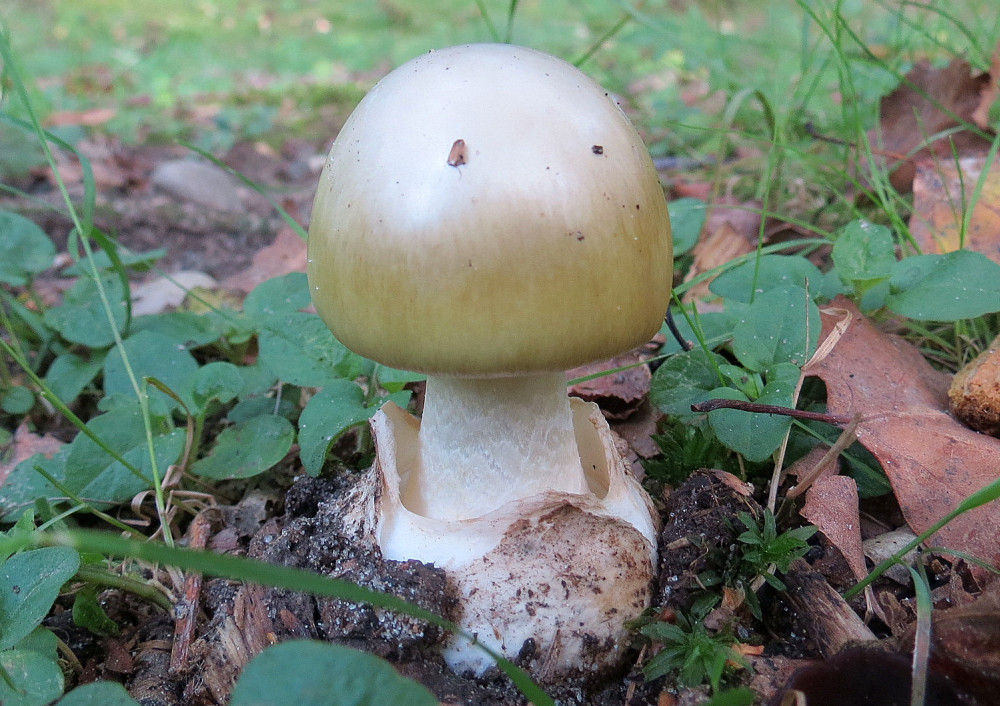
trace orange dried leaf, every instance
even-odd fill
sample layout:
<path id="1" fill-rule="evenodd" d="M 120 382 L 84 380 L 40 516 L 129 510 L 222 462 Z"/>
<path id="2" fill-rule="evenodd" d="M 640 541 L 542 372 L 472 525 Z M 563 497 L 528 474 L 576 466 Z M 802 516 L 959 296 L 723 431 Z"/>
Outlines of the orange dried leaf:
<path id="1" fill-rule="evenodd" d="M 810 368 L 810 372 L 826 382 L 828 412 L 837 415 L 861 414 L 857 429 L 858 440 L 878 458 L 891 483 L 901 509 L 910 527 L 917 533 L 923 532 L 969 496 L 1000 476 L 1000 440 L 977 433 L 961 424 L 948 413 L 948 376 L 933 369 L 914 346 L 879 331 L 846 299 L 837 299 L 835 306 L 850 311 L 853 318 L 842 338 L 827 357 Z M 969 553 L 988 561 L 1000 561 L 1000 501 L 995 501 L 954 519 L 934 536 L 933 543 Z M 840 319 L 826 312 L 823 316 L 824 336 L 829 333 Z"/>
<path id="2" fill-rule="evenodd" d="M 963 248 L 980 252 L 1000 264 L 1000 164 L 993 163 L 979 189 L 978 184 L 985 162 L 985 158 L 973 157 L 960 160 L 957 166 L 952 162 L 934 162 L 927 160 L 918 163 L 913 184 L 914 210 L 910 220 L 910 230 L 924 253 L 945 253 Z M 963 232 L 966 205 L 973 205 Z"/>

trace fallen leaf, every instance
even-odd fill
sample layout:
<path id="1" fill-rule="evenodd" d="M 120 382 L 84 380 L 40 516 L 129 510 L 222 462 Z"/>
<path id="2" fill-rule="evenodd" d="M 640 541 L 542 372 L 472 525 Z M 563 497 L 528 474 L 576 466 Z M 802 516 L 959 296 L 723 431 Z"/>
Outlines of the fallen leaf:
<path id="1" fill-rule="evenodd" d="M 117 111 L 113 108 L 93 108 L 88 110 L 76 111 L 61 111 L 50 114 L 45 121 L 46 127 L 57 127 L 69 125 L 92 127 L 101 126 L 116 117 Z"/>
<path id="2" fill-rule="evenodd" d="M 290 227 L 286 225 L 280 229 L 273 243 L 258 251 L 253 257 L 250 267 L 227 278 L 223 283 L 224 287 L 249 293 L 258 285 L 267 280 L 294 272 L 305 272 L 307 265 L 307 251 L 306 242 Z"/>
<path id="3" fill-rule="evenodd" d="M 856 579 L 860 581 L 868 574 L 863 551 L 859 517 L 859 500 L 856 482 L 848 476 L 831 475 L 819 478 L 806 493 L 806 502 L 800 513 L 807 520 L 818 527 L 820 532 L 840 551 Z"/>
<path id="4" fill-rule="evenodd" d="M 989 140 L 967 129 L 950 130 L 971 121 L 992 81 L 989 74 L 973 75 L 970 65 L 961 59 L 955 59 L 946 68 L 935 68 L 927 61 L 918 62 L 905 78 L 904 82 L 881 101 L 879 128 L 869 133 L 869 142 L 877 152 L 896 162 L 890 177 L 891 184 L 902 193 L 911 190 L 915 169 L 915 162 L 934 154 L 946 162 L 955 153 L 964 156 L 986 153 L 990 145 Z M 935 135 L 947 129 L 949 135 L 928 141 Z"/>
<path id="5" fill-rule="evenodd" d="M 744 217 L 740 218 L 742 228 L 738 231 L 731 221 L 725 220 L 720 223 L 714 223 L 711 215 L 699 242 L 692 250 L 694 261 L 684 279 L 688 282 L 700 275 L 727 263 L 740 256 L 752 252 L 756 247 L 758 232 Z M 709 286 L 712 279 L 705 279 L 690 288 L 684 295 L 684 301 L 698 301 L 709 295 Z M 759 226 L 759 214 L 756 220 Z"/>
<path id="6" fill-rule="evenodd" d="M 888 559 L 906 547 L 916 536 L 909 528 L 904 528 L 893 530 L 865 540 L 863 544 L 864 555 L 876 565 Z M 902 556 L 900 564 L 896 564 L 890 567 L 885 571 L 884 575 L 903 586 L 910 586 L 914 583 L 908 567 L 915 567 L 919 558 L 918 551 L 914 549 Z"/>
<path id="7" fill-rule="evenodd" d="M 1000 94 L 1000 43 L 998 43 L 994 50 L 991 60 L 991 66 L 989 72 L 991 79 L 988 85 L 982 92 L 979 103 L 971 116 L 972 121 L 979 127 L 985 130 L 990 125 L 989 114 L 992 106 Z"/>
<path id="8" fill-rule="evenodd" d="M 51 435 L 39 435 L 31 432 L 26 423 L 22 423 L 16 428 L 13 439 L 13 453 L 6 462 L 0 462 L 0 485 L 4 482 L 11 470 L 23 461 L 38 453 L 43 454 L 46 458 L 50 458 L 62 447 L 63 442 Z"/>
<path id="9" fill-rule="evenodd" d="M 913 183 L 914 205 L 909 225 L 911 232 L 924 253 L 945 253 L 963 248 L 981 253 L 1000 264 L 1000 164 L 993 163 L 981 184 L 979 180 L 986 162 L 981 156 L 959 159 L 957 166 L 953 161 L 923 160 L 917 163 Z M 972 209 L 967 219 L 962 207 L 972 203 Z"/>
<path id="10" fill-rule="evenodd" d="M 970 703 L 988 704 L 996 702 L 996 695 L 1000 686 L 1000 597 L 994 589 L 969 605 L 934 612 L 931 633 L 930 665 L 933 670 L 949 677 L 953 683 L 971 699 Z M 900 640 L 908 649 L 912 649 L 915 626 Z"/>
<path id="11" fill-rule="evenodd" d="M 964 426 L 947 413 L 949 376 L 933 369 L 913 345 L 881 332 L 847 300 L 839 297 L 832 305 L 849 312 L 852 318 L 842 337 L 826 357 L 806 370 L 807 374 L 820 377 L 827 385 L 827 412 L 836 415 L 862 415 L 857 426 L 857 439 L 877 457 L 890 481 L 901 510 L 908 524 L 918 535 L 955 508 L 965 498 L 1000 476 L 1000 440 L 977 433 Z M 963 551 L 992 562 L 1000 561 L 1000 501 L 994 501 L 954 519 L 929 540 L 935 545 Z M 842 320 L 830 312 L 823 314 L 824 337 Z"/>
<path id="12" fill-rule="evenodd" d="M 612 420 L 623 420 L 632 416 L 649 394 L 652 375 L 645 361 L 649 356 L 644 354 L 641 348 L 618 356 L 609 360 L 579 367 L 570 371 L 568 375 L 571 379 L 580 378 L 622 368 L 626 369 L 601 375 L 595 378 L 576 383 L 569 388 L 569 395 L 588 401 L 597 403 L 606 417 Z"/>

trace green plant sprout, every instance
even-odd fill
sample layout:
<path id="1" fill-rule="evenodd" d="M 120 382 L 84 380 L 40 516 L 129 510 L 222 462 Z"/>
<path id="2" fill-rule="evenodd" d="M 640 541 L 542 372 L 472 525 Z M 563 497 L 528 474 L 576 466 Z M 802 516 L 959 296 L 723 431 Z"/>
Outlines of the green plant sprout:
<path id="1" fill-rule="evenodd" d="M 731 663 L 746 668 L 747 662 L 733 647 L 736 641 L 729 629 L 712 632 L 705 627 L 704 620 L 718 602 L 718 597 L 706 595 L 698 599 L 688 614 L 676 613 L 676 622 L 672 623 L 659 620 L 648 623 L 639 628 L 639 632 L 654 643 L 660 643 L 661 647 L 643 667 L 644 676 L 650 680 L 669 674 L 674 674 L 680 684 L 690 687 L 708 683 L 714 690 L 718 690 L 727 664 Z"/>

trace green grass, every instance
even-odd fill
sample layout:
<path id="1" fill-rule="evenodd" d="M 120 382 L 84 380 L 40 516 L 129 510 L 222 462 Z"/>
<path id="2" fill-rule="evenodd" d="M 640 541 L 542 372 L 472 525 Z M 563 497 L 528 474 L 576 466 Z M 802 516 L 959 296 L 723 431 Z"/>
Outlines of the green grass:
<path id="1" fill-rule="evenodd" d="M 988 68 L 990 51 L 1000 33 L 1000 10 L 989 0 L 963 3 L 955 18 L 939 9 L 899 3 L 770 1 L 758 3 L 595 0 L 536 0 L 517 3 L 511 40 L 573 60 L 589 55 L 585 69 L 629 101 L 655 152 L 706 155 L 745 142 L 765 149 L 774 136 L 763 115 L 767 106 L 793 146 L 800 147 L 804 120 L 836 133 L 851 132 L 857 119 L 870 128 L 878 99 L 913 61 L 926 57 L 941 61 L 964 55 L 978 69 Z M 475 0 L 392 0 L 340 2 L 206 0 L 172 4 L 168 10 L 157 0 L 123 3 L 104 0 L 14 0 L 2 14 L 26 73 L 37 80 L 33 96 L 42 114 L 111 106 L 119 111 L 106 128 L 132 140 L 189 133 L 199 111 L 218 104 L 230 106 L 230 112 L 199 127 L 253 132 L 272 119 L 281 125 L 283 116 L 252 113 L 253 104 L 284 107 L 285 114 L 315 110 L 315 100 L 297 100 L 312 85 L 322 98 L 333 85 L 341 89 L 330 99 L 346 109 L 380 76 L 399 63 L 435 47 L 492 39 L 491 24 L 503 36 L 508 12 L 508 0 L 482 0 L 491 21 L 486 22 Z M 851 74 L 858 115 L 839 103 L 841 69 Z M 591 53 L 598 42 L 622 22 L 621 29 Z M 299 95 L 286 96 L 291 86 L 299 87 Z"/>

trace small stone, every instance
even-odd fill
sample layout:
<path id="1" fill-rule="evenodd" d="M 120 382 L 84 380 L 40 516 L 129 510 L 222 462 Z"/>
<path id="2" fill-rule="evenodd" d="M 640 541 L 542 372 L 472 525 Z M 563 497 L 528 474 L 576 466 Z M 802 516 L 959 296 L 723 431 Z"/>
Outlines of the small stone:
<path id="1" fill-rule="evenodd" d="M 216 210 L 229 211 L 242 211 L 244 207 L 233 178 L 224 170 L 214 165 L 188 159 L 178 159 L 159 164 L 153 171 L 151 177 L 152 184 L 175 198 L 184 200 Z"/>

